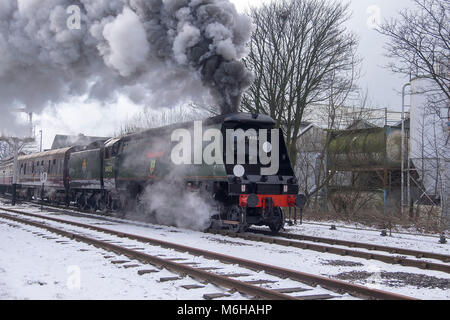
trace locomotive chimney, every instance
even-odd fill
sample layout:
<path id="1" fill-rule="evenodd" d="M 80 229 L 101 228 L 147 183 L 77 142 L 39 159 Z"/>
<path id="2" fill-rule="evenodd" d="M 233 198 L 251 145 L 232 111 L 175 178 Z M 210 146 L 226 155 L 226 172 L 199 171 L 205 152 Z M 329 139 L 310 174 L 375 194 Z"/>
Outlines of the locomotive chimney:
<path id="1" fill-rule="evenodd" d="M 229 114 L 239 112 L 239 110 L 242 98 L 242 93 L 237 94 L 239 95 L 233 95 L 231 94 L 225 98 L 222 105 L 221 106 L 222 114 Z"/>

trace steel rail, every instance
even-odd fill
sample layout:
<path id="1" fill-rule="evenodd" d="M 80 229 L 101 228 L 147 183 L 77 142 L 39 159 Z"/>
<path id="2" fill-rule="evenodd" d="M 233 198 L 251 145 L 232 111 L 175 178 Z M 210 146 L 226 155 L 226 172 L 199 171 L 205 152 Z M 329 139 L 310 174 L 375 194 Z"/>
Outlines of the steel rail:
<path id="1" fill-rule="evenodd" d="M 281 278 L 288 278 L 314 286 L 319 285 L 326 289 L 340 293 L 344 292 L 356 296 L 371 299 L 396 300 L 416 300 L 414 298 L 394 293 L 376 289 L 369 288 L 364 286 L 333 279 L 267 264 L 214 252 L 160 240 L 117 231 L 101 227 L 83 224 L 76 222 L 33 214 L 5 208 L 0 208 L 0 210 L 13 213 L 57 222 L 85 228 L 128 239 L 136 240 L 140 242 L 167 248 L 173 249 L 180 252 L 186 252 L 190 254 L 214 260 L 218 260 L 225 263 L 229 263 L 239 265 L 253 270 L 265 272 Z"/>
<path id="2" fill-rule="evenodd" d="M 396 264 L 409 267 L 413 267 L 427 270 L 442 271 L 440 272 L 450 273 L 450 265 L 412 259 L 396 256 L 390 256 L 368 252 L 347 249 L 324 245 L 301 242 L 294 237 L 295 241 L 277 238 L 280 235 L 270 236 L 265 236 L 249 233 L 242 233 L 238 234 L 222 230 L 209 230 L 208 232 L 212 234 L 226 236 L 248 240 L 275 244 L 289 247 L 293 247 L 302 249 L 315 251 L 323 253 L 330 253 L 344 256 L 348 256 L 370 260 L 376 260 L 391 264 Z M 398 251 L 399 255 L 402 249 L 392 248 Z M 343 244 L 333 243 L 331 244 L 346 246 Z M 351 246 L 351 241 L 348 246 Z"/>
<path id="3" fill-rule="evenodd" d="M 209 272 L 172 261 L 164 259 L 114 244 L 89 237 L 72 232 L 56 228 L 45 224 L 8 215 L 2 214 L 1 218 L 47 230 L 48 231 L 73 240 L 78 241 L 101 248 L 114 253 L 123 255 L 142 262 L 170 270 L 183 276 L 188 275 L 193 278 L 198 279 L 252 296 L 258 298 L 273 300 L 301 300 L 301 297 L 294 297 L 268 289 L 250 284 L 221 275 Z"/>
<path id="4" fill-rule="evenodd" d="M 387 252 L 393 254 L 397 254 L 413 256 L 417 258 L 428 258 L 442 261 L 446 263 L 450 262 L 450 255 L 409 249 L 357 242 L 345 240 L 326 238 L 282 232 L 274 235 L 271 231 L 251 229 L 247 232 L 275 237 L 279 237 L 302 241 L 320 242 L 335 245 L 340 245 L 352 248 L 361 248 L 373 251 L 378 251 Z M 75 208 L 61 208 L 60 206 L 49 204 L 44 204 L 44 206 L 54 209 L 60 210 L 66 213 L 71 214 L 81 213 L 88 214 L 92 214 L 92 212 Z M 208 230 L 208 232 L 217 234 L 226 235 L 234 237 L 235 233 L 222 230 Z M 360 255 L 357 251 L 357 257 L 377 260 L 376 255 L 372 258 L 367 254 L 364 253 Z M 439 264 L 436 264 L 437 271 L 442 271 L 448 273 L 448 269 Z M 422 262 L 423 265 L 420 266 L 410 265 L 424 269 L 436 270 L 426 265 L 426 262 Z M 26 201 L 33 205 L 40 206 L 43 204 L 31 201 Z M 250 237 L 246 240 L 263 241 L 256 237 Z M 396 264 L 395 260 L 387 261 L 387 262 Z M 278 244 L 284 245 L 284 241 L 280 241 Z M 380 256 L 384 259 L 380 261 L 386 262 L 384 258 L 386 256 Z M 99 218 L 108 219 L 104 216 L 99 216 Z M 263 238 L 264 242 L 271 242 L 268 240 Z M 343 254 L 347 256 L 352 254 Z"/>
<path id="5" fill-rule="evenodd" d="M 448 255 L 437 253 L 421 251 L 417 250 L 400 248 L 366 243 L 335 239 L 304 235 L 295 234 L 284 232 L 274 235 L 277 236 L 286 238 L 291 239 L 325 243 L 335 245 L 339 245 L 351 247 L 368 249 L 374 251 L 380 251 L 392 253 L 399 254 L 414 256 L 418 258 L 426 258 L 439 260 L 445 262 L 450 262 L 450 255 Z M 262 230 L 258 230 L 251 229 L 249 232 L 262 234 L 267 235 L 273 235 L 272 233 L 267 231 Z"/>

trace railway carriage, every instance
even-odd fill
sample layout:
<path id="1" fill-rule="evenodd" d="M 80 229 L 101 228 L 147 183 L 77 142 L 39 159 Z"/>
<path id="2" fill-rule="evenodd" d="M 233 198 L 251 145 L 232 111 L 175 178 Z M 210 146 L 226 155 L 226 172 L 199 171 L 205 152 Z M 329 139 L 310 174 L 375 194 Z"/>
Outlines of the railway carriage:
<path id="1" fill-rule="evenodd" d="M 18 192 L 20 196 L 28 199 L 45 197 L 50 201 L 65 202 L 69 185 L 67 165 L 71 151 L 75 148 L 68 148 L 53 150 L 18 157 L 18 183 L 20 187 Z M 41 190 L 42 185 L 41 178 L 41 173 L 45 173 L 47 177 L 42 195 Z"/>
<path id="2" fill-rule="evenodd" d="M 14 167 L 13 160 L 9 160 L 1 161 L 0 164 L 0 193 L 12 192 L 11 191 L 11 189 L 13 181 L 13 171 Z"/>
<path id="3" fill-rule="evenodd" d="M 70 199 L 75 202 L 82 209 L 88 209 L 90 208 L 102 210 L 106 208 L 106 203 L 102 201 L 104 188 L 103 179 L 103 165 L 104 163 L 103 148 L 88 148 L 86 150 L 71 152 L 68 165 L 69 175 L 69 185 Z"/>

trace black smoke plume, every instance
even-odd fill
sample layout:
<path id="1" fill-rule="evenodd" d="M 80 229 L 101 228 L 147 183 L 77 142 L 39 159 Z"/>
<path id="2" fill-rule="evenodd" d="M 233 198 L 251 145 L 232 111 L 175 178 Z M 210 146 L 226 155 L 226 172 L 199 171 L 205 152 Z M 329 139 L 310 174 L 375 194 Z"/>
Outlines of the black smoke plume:
<path id="1" fill-rule="evenodd" d="M 73 96 L 106 103 L 115 102 L 119 95 L 126 95 L 136 103 L 154 108 L 175 106 L 190 101 L 201 103 L 215 103 L 221 106 L 223 114 L 237 110 L 242 92 L 250 85 L 252 77 L 240 60 L 246 55 L 246 44 L 250 37 L 251 23 L 248 17 L 237 12 L 235 6 L 227 0 L 11 0 L 2 0 L 0 7 L 0 128 L 10 122 L 8 110 L 26 107 L 29 112 L 40 112 L 46 107 L 69 101 Z M 76 22 L 79 15 L 79 29 Z"/>

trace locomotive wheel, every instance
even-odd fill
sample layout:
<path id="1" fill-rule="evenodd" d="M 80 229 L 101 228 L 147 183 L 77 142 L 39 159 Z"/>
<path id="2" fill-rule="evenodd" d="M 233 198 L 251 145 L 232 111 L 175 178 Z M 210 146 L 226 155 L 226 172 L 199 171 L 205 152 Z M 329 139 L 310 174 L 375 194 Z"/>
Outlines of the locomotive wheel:
<path id="1" fill-rule="evenodd" d="M 247 225 L 245 217 L 245 210 L 235 204 L 228 209 L 227 216 L 227 220 L 239 222 L 238 224 L 234 225 L 229 225 L 228 227 L 230 232 L 236 233 L 245 232 L 248 226 Z"/>
<path id="2" fill-rule="evenodd" d="M 278 233 L 284 226 L 285 223 L 284 218 L 283 212 L 281 208 L 280 207 L 276 207 L 272 210 L 274 210 L 273 215 L 274 213 L 274 219 L 269 225 L 270 230 L 274 233 Z"/>

